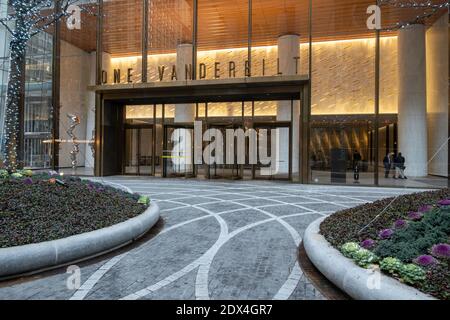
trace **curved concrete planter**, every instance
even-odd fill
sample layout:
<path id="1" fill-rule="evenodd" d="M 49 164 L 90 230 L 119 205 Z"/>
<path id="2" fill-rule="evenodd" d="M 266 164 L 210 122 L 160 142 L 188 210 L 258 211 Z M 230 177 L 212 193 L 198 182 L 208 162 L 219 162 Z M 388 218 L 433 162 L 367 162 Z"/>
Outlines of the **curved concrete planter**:
<path id="1" fill-rule="evenodd" d="M 383 274 L 378 270 L 360 268 L 351 260 L 345 257 L 328 242 L 319 232 L 319 227 L 321 223 L 325 218 L 320 218 L 312 223 L 307 229 L 304 236 L 303 241 L 306 252 L 310 260 L 321 273 L 338 287 L 354 299 L 363 300 L 435 300 L 435 298 L 423 293 L 392 278 Z"/>
<path id="2" fill-rule="evenodd" d="M 118 224 L 109 227 L 56 240 L 27 245 L 4 248 L 0 248 L 0 277 L 7 277 L 34 271 L 39 270 L 45 270 L 69 263 L 88 259 L 113 250 L 123 246 L 137 239 L 146 233 L 149 229 L 155 225 L 159 218 L 159 208 L 157 204 L 152 202 L 150 206 L 145 212 L 140 215 Z"/>

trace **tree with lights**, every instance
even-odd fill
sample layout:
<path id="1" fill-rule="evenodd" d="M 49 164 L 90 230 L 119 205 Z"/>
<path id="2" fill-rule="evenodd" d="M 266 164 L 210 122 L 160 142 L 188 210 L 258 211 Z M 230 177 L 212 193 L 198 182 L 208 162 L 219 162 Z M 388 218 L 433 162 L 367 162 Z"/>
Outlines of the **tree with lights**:
<path id="1" fill-rule="evenodd" d="M 71 16 L 73 6 L 83 1 L 77 0 L 8 0 L 8 15 L 4 18 L 0 19 L 0 23 L 12 37 L 9 45 L 10 51 L 9 80 L 8 78 L 5 112 L 4 139 L 1 148 L 4 158 L 3 162 L 5 167 L 8 171 L 13 172 L 17 170 L 19 165 L 18 160 L 18 148 L 20 132 L 19 107 L 21 96 L 25 86 L 24 70 L 26 47 L 29 40 L 35 35 L 46 30 L 56 22 L 65 17 Z"/>

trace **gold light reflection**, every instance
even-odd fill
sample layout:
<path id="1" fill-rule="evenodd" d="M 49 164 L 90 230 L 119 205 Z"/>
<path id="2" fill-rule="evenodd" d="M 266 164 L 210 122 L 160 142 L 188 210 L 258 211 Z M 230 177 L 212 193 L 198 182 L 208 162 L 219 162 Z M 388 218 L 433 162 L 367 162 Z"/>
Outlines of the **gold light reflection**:
<path id="1" fill-rule="evenodd" d="M 375 80 L 374 71 L 375 39 L 371 38 L 316 42 L 312 43 L 312 115 L 360 114 L 373 114 L 375 102 L 374 91 Z M 398 112 L 397 55 L 397 36 L 381 37 L 380 90 L 380 114 L 394 114 Z M 219 61 L 225 59 L 239 61 L 241 56 L 246 56 L 248 48 L 231 48 L 198 52 L 199 63 L 204 59 L 212 60 L 218 59 Z M 217 104 L 208 111 L 208 116 L 214 117 L 225 116 L 241 116 L 240 106 L 235 108 L 221 104 Z M 276 116 L 276 103 L 262 102 L 255 102 L 255 116 Z M 111 59 L 111 69 L 128 64 L 134 64 L 140 60 L 140 56 L 134 57 L 116 57 Z M 153 118 L 152 112 L 141 107 L 127 113 L 127 117 L 140 118 Z M 176 53 L 149 55 L 156 65 L 160 61 L 167 65 L 167 61 L 171 60 L 176 61 Z M 263 46 L 252 48 L 252 55 L 265 57 L 264 52 L 277 52 L 277 46 Z M 166 105 L 166 118 L 174 117 L 175 105 Z M 265 61 L 268 69 L 274 67 L 270 64 L 276 64 L 276 58 Z M 302 48 L 309 44 L 301 44 Z M 227 78 L 223 74 L 221 78 Z"/>
<path id="2" fill-rule="evenodd" d="M 127 105 L 125 108 L 126 119 L 152 119 L 153 117 L 153 105 Z"/>

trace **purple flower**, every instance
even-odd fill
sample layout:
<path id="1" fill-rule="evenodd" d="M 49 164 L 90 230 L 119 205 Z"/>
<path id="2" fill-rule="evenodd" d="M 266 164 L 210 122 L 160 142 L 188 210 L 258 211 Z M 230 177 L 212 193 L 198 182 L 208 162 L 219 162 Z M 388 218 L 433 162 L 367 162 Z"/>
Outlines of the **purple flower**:
<path id="1" fill-rule="evenodd" d="M 394 221 L 394 226 L 396 229 L 400 229 L 406 227 L 407 225 L 407 224 L 406 220 L 401 219 Z"/>
<path id="2" fill-rule="evenodd" d="M 98 192 L 103 192 L 104 190 L 104 188 L 100 187 L 98 188 L 97 189 Z"/>
<path id="3" fill-rule="evenodd" d="M 432 209 L 433 207 L 430 205 L 424 205 L 420 207 L 419 206 L 418 212 L 422 213 L 425 212 L 426 212 Z"/>
<path id="4" fill-rule="evenodd" d="M 433 265 L 437 263 L 437 261 L 436 259 L 429 255 L 421 255 L 412 261 L 418 265 L 426 267 L 429 266 Z"/>
<path id="5" fill-rule="evenodd" d="M 432 247 L 431 251 L 434 256 L 439 257 L 446 258 L 450 258 L 450 245 L 448 244 L 440 243 L 442 244 L 437 244 Z"/>
<path id="6" fill-rule="evenodd" d="M 366 249 L 370 249 L 371 248 L 375 245 L 375 241 L 371 239 L 367 239 L 363 241 L 360 244 L 360 246 Z"/>
<path id="7" fill-rule="evenodd" d="M 87 186 L 87 188 L 91 190 L 95 189 L 95 186 L 93 184 L 89 183 Z"/>
<path id="8" fill-rule="evenodd" d="M 419 220 L 423 217 L 423 213 L 419 212 L 409 212 L 408 214 L 408 218 L 411 220 L 415 221 Z"/>
<path id="9" fill-rule="evenodd" d="M 33 180 L 30 178 L 25 178 L 23 182 L 28 185 L 32 185 L 33 184 Z"/>
<path id="10" fill-rule="evenodd" d="M 446 206 L 450 205 L 450 199 L 443 199 L 445 200 L 441 200 L 437 203 L 442 206 Z"/>
<path id="11" fill-rule="evenodd" d="M 384 229 L 379 232 L 379 237 L 382 239 L 387 239 L 391 237 L 393 235 L 394 231 L 391 229 Z"/>

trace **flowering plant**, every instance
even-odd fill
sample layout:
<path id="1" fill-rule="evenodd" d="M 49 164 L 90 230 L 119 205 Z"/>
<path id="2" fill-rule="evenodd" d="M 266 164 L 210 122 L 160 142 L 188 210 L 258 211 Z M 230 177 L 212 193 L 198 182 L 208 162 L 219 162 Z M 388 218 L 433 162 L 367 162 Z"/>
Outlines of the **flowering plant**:
<path id="1" fill-rule="evenodd" d="M 401 219 L 394 221 L 394 228 L 399 229 L 401 229 L 407 226 L 407 224 L 406 220 Z"/>
<path id="2" fill-rule="evenodd" d="M 409 212 L 408 214 L 408 218 L 411 220 L 416 221 L 420 220 L 423 216 L 423 213 L 421 212 Z"/>
<path id="3" fill-rule="evenodd" d="M 445 200 L 441 200 L 437 203 L 441 206 L 446 206 L 450 205 L 450 199 L 443 199 Z"/>
<path id="4" fill-rule="evenodd" d="M 414 263 L 420 266 L 426 267 L 434 265 L 437 263 L 437 260 L 431 256 L 429 255 L 422 255 L 413 260 Z"/>
<path id="5" fill-rule="evenodd" d="M 432 209 L 434 207 L 430 205 L 424 205 L 420 207 L 419 206 L 418 212 L 422 212 L 420 213 L 426 212 Z"/>
<path id="6" fill-rule="evenodd" d="M 434 245 L 433 246 L 431 250 L 431 251 L 434 256 L 444 258 L 450 258 L 450 245 L 445 243 L 442 243 Z"/>
<path id="7" fill-rule="evenodd" d="M 375 241 L 371 239 L 367 239 L 363 241 L 360 244 L 361 247 L 367 249 L 373 248 L 375 245 Z"/>
<path id="8" fill-rule="evenodd" d="M 384 229 L 379 232 L 379 237 L 382 239 L 387 239 L 391 237 L 393 235 L 394 231 L 391 229 Z"/>

